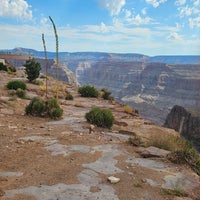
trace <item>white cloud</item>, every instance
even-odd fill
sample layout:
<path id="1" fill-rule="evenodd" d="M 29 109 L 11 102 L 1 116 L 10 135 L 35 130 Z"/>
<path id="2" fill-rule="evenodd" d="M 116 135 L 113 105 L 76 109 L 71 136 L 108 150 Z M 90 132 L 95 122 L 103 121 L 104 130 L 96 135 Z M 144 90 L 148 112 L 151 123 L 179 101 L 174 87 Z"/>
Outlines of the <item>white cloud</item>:
<path id="1" fill-rule="evenodd" d="M 164 3 L 168 0 L 146 0 L 146 3 L 150 4 L 155 8 L 156 8 L 162 3 Z"/>
<path id="2" fill-rule="evenodd" d="M 180 6 L 180 5 L 184 5 L 186 2 L 186 0 L 177 0 L 176 2 L 175 0 L 175 5 Z"/>
<path id="3" fill-rule="evenodd" d="M 182 7 L 178 9 L 179 11 L 179 15 L 180 17 L 189 16 L 192 14 L 192 8 L 187 6 L 183 7 Z"/>
<path id="4" fill-rule="evenodd" d="M 142 9 L 141 13 L 144 15 L 148 14 L 147 13 L 147 8 L 146 7 Z"/>
<path id="5" fill-rule="evenodd" d="M 196 27 L 200 28 L 200 16 L 199 16 L 195 18 L 189 18 L 189 24 L 190 28 L 192 28 Z"/>
<path id="6" fill-rule="evenodd" d="M 148 17 L 146 17 L 142 18 L 138 13 L 136 16 L 131 18 L 127 18 L 126 21 L 132 24 L 136 25 L 149 24 L 152 20 L 152 18 Z"/>
<path id="7" fill-rule="evenodd" d="M 40 22 L 42 26 L 47 24 L 48 20 L 48 18 L 42 18 L 40 21 Z"/>
<path id="8" fill-rule="evenodd" d="M 186 15 L 186 17 L 190 16 L 194 14 L 196 14 L 200 12 L 200 10 L 195 7 L 190 7 L 187 5 L 188 6 L 178 8 L 179 12 L 179 16 L 181 17 L 185 17 Z"/>
<path id="9" fill-rule="evenodd" d="M 103 8 L 107 9 L 110 13 L 111 16 L 118 15 L 120 12 L 122 8 L 126 3 L 126 0 L 98 0 L 98 1 Z"/>
<path id="10" fill-rule="evenodd" d="M 193 4 L 195 6 L 200 6 L 200 0 L 195 0 Z"/>
<path id="11" fill-rule="evenodd" d="M 131 16 L 131 11 L 129 10 L 125 10 L 125 17 L 128 18 Z"/>
<path id="12" fill-rule="evenodd" d="M 32 12 L 29 5 L 28 4 L 25 0 L 1 0 L 0 13 L 0 17 L 4 17 L 17 18 L 28 20 L 32 19 Z"/>
<path id="13" fill-rule="evenodd" d="M 167 40 L 170 41 L 177 41 L 175 42 L 183 41 L 183 39 L 181 35 L 180 35 L 176 32 L 172 32 L 167 36 Z"/>

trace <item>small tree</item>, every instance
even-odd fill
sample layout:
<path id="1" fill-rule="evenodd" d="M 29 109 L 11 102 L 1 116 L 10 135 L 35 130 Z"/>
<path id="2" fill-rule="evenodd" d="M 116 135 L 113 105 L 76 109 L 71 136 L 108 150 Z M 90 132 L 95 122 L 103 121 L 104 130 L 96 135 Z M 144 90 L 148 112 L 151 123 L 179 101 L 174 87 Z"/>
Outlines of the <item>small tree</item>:
<path id="1" fill-rule="evenodd" d="M 40 72 L 41 68 L 41 67 L 40 63 L 34 61 L 36 60 L 33 58 L 28 60 L 27 60 L 25 64 L 24 63 L 25 71 L 25 72 L 27 75 L 28 80 L 31 82 L 39 77 Z"/>

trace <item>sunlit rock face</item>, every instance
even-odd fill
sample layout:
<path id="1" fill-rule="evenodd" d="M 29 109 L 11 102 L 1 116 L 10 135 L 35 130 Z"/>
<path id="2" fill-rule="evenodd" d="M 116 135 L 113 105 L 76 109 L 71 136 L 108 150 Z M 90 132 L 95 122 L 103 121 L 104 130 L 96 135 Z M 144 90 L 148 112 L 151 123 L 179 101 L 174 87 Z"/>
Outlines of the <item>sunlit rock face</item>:
<path id="1" fill-rule="evenodd" d="M 180 105 L 186 108 L 192 109 L 196 109 L 200 107 L 200 65 L 196 64 L 170 65 L 163 63 L 128 62 L 112 62 L 81 62 L 77 63 L 77 67 L 75 70 L 78 80 L 81 85 L 86 84 L 90 84 L 100 88 L 108 88 L 116 99 L 126 104 L 136 107 L 139 111 L 141 115 L 153 121 L 158 124 L 163 124 L 165 119 L 171 108 L 175 105 Z"/>

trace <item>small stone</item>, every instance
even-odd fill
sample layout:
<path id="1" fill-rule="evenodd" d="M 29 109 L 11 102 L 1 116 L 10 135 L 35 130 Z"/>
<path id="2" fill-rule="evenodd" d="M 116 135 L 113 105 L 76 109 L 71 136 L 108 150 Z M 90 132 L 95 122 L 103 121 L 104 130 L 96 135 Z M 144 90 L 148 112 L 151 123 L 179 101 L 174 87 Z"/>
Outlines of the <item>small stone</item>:
<path id="1" fill-rule="evenodd" d="M 92 123 L 89 128 L 89 132 L 90 134 L 95 131 L 94 130 L 95 127 Z"/>
<path id="2" fill-rule="evenodd" d="M 109 182 L 114 184 L 119 182 L 120 180 L 121 179 L 113 176 L 108 177 L 107 179 Z"/>

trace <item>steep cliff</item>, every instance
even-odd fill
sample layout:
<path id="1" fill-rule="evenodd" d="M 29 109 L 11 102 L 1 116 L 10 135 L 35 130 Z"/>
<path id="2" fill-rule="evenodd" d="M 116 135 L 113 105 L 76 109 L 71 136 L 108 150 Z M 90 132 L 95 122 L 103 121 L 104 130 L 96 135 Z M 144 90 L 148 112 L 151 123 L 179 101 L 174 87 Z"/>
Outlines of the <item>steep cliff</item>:
<path id="1" fill-rule="evenodd" d="M 151 120 L 159 124 L 163 124 L 170 109 L 176 104 L 187 108 L 194 109 L 200 107 L 200 78 L 198 74 L 200 74 L 200 69 L 199 65 L 169 65 L 162 63 L 127 62 L 112 62 L 79 62 L 75 70 L 78 80 L 80 84 L 90 84 L 100 88 L 104 87 L 109 89 L 117 100 L 121 101 L 126 104 L 136 107 L 142 116 Z"/>
<path id="2" fill-rule="evenodd" d="M 200 114 L 198 115 L 194 114 L 193 112 L 189 111 L 184 108 L 180 106 L 177 105 L 173 107 L 170 112 L 167 116 L 164 126 L 170 128 L 174 129 L 180 133 L 183 137 L 193 142 L 193 143 L 200 152 Z"/>

